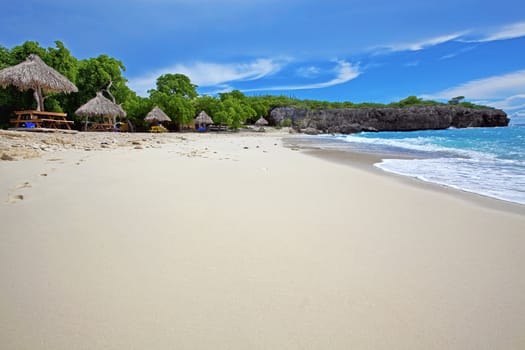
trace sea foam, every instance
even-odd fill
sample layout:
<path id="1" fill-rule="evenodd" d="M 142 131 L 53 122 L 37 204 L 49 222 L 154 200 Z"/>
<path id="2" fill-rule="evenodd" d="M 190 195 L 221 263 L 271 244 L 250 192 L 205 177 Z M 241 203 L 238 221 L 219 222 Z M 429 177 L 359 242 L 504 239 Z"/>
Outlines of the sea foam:
<path id="1" fill-rule="evenodd" d="M 431 130 L 408 132 L 384 132 L 372 133 L 368 132 L 350 135 L 322 136 L 321 139 L 330 140 L 341 148 L 385 154 L 395 154 L 408 156 L 416 159 L 384 159 L 375 166 L 386 171 L 412 177 L 462 190 L 517 203 L 525 204 L 525 125 L 517 123 L 505 128 L 483 128 Z"/>

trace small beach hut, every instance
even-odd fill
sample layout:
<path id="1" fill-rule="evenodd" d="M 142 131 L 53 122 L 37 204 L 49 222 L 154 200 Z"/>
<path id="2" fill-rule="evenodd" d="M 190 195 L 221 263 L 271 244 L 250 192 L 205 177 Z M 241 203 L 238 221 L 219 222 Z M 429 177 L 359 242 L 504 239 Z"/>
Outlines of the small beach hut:
<path id="1" fill-rule="evenodd" d="M 195 123 L 196 125 L 197 123 L 199 131 L 202 128 L 207 128 L 208 125 L 214 124 L 213 120 L 212 119 L 205 111 L 201 111 L 197 117 L 195 119 Z"/>
<path id="2" fill-rule="evenodd" d="M 162 125 L 163 122 L 167 122 L 172 121 L 170 117 L 166 115 L 166 113 L 156 106 L 148 113 L 144 119 L 144 120 L 149 123 L 156 124 L 158 125 L 152 125 L 151 129 L 149 130 L 152 132 L 163 132 L 168 130 Z"/>
<path id="3" fill-rule="evenodd" d="M 258 119 L 255 123 L 256 126 L 260 126 L 261 127 L 265 126 L 269 124 L 267 120 L 264 118 L 262 117 Z"/>
<path id="4" fill-rule="evenodd" d="M 115 120 L 118 117 L 122 118 L 126 117 L 126 113 L 121 106 L 115 103 L 103 96 L 102 92 L 97 92 L 95 97 L 80 107 L 75 112 L 76 115 L 86 118 L 85 128 L 87 131 L 88 117 L 97 117 L 102 118 L 102 123 L 92 123 L 90 130 L 98 130 L 103 131 L 114 130 Z"/>
<path id="5" fill-rule="evenodd" d="M 164 113 L 166 112 L 162 111 L 159 107 L 154 107 L 146 116 L 144 119 L 147 122 L 152 123 L 157 122 L 162 124 L 162 122 L 167 122 L 171 121 L 171 118 Z"/>
<path id="6" fill-rule="evenodd" d="M 52 92 L 63 92 L 65 93 L 78 92 L 77 87 L 64 76 L 52 68 L 45 64 L 39 56 L 31 53 L 25 61 L 17 65 L 0 70 L 0 85 L 4 88 L 9 85 L 12 85 L 23 91 L 31 89 L 35 92 L 33 94 L 37 103 L 37 111 L 44 111 L 44 98 L 42 94 Z"/>

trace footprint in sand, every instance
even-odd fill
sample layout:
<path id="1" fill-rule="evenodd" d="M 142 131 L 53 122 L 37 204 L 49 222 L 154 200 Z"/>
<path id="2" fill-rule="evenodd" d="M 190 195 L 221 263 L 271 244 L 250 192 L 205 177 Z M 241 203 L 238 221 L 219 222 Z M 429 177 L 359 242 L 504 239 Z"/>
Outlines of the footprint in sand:
<path id="1" fill-rule="evenodd" d="M 80 163 L 86 162 L 87 158 L 82 158 L 80 159 L 74 164 L 79 165 L 82 164 Z"/>
<path id="2" fill-rule="evenodd" d="M 32 187 L 30 183 L 29 182 L 25 182 L 22 184 L 20 184 L 15 187 L 12 191 L 8 193 L 8 198 L 7 203 L 12 204 L 13 204 L 20 201 L 24 199 L 24 195 L 20 194 L 16 194 L 15 192 L 21 189 L 27 188 L 31 188 Z"/>
<path id="3" fill-rule="evenodd" d="M 13 204 L 24 199 L 24 196 L 22 195 L 9 195 L 8 201 L 6 201 L 10 204 Z"/>
<path id="4" fill-rule="evenodd" d="M 32 187 L 30 183 L 28 182 L 23 182 L 25 183 L 16 186 L 15 189 L 16 190 L 22 189 L 25 188 L 30 188 Z"/>

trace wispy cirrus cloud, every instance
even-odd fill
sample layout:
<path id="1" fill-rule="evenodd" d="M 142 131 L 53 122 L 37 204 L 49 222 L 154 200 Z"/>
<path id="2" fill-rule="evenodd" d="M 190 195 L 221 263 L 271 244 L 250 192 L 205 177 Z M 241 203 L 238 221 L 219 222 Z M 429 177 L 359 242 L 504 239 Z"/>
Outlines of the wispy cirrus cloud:
<path id="1" fill-rule="evenodd" d="M 225 82 L 237 81 L 256 80 L 276 73 L 281 70 L 284 64 L 283 60 L 269 59 L 258 59 L 248 63 L 231 63 L 227 64 L 204 62 L 197 62 L 189 65 L 183 64 L 178 64 L 172 67 L 170 70 L 187 75 L 192 81 L 198 85 L 205 86 L 212 86 L 221 84 Z"/>
<path id="2" fill-rule="evenodd" d="M 525 21 L 505 25 L 493 28 L 489 31 L 476 29 L 468 29 L 448 34 L 445 34 L 419 40 L 394 43 L 373 47 L 372 50 L 380 53 L 385 52 L 412 51 L 418 51 L 448 42 L 453 41 L 468 43 L 479 43 L 502 40 L 506 40 L 525 37 Z M 441 57 L 441 59 L 448 59 L 475 48 L 474 46 Z"/>
<path id="3" fill-rule="evenodd" d="M 313 78 L 318 76 L 321 72 L 320 68 L 319 68 L 315 66 L 309 66 L 305 67 L 301 67 L 296 70 L 296 74 L 301 77 L 306 78 Z"/>
<path id="4" fill-rule="evenodd" d="M 471 46 L 468 46 L 454 52 L 442 56 L 438 59 L 443 60 L 450 59 L 468 52 L 473 50 L 479 45 L 475 45 Z"/>
<path id="5" fill-rule="evenodd" d="M 484 99 L 491 99 L 504 98 L 521 93 L 525 93 L 525 70 L 520 70 L 507 74 L 474 80 L 431 94 L 423 95 L 424 98 L 448 99 L 457 96 L 466 96 L 467 98 Z"/>
<path id="6" fill-rule="evenodd" d="M 525 21 L 506 25 L 498 28 L 494 28 L 489 32 L 481 33 L 481 37 L 477 39 L 468 39 L 463 41 L 470 42 L 486 42 L 502 40 L 506 40 L 523 37 L 525 36 Z"/>
<path id="7" fill-rule="evenodd" d="M 281 59 L 260 58 L 246 63 L 225 63 L 203 62 L 196 62 L 188 64 L 177 64 L 154 71 L 139 77 L 129 79 L 129 85 L 133 89 L 140 95 L 145 96 L 148 90 L 154 88 L 156 84 L 156 79 L 163 74 L 174 73 L 184 74 L 189 77 L 192 82 L 199 86 L 226 86 L 225 83 L 237 81 L 242 81 L 255 80 L 272 75 L 280 71 L 286 64 L 287 60 Z"/>
<path id="8" fill-rule="evenodd" d="M 494 107 L 509 111 L 513 111 L 518 110 L 525 109 L 525 94 L 519 94 L 511 96 L 510 96 L 502 100 L 496 101 L 491 101 L 485 102 L 485 104 L 489 104 Z M 485 101 L 480 101 L 481 104 Z"/>
<path id="9" fill-rule="evenodd" d="M 469 81 L 454 87 L 449 88 L 438 92 L 420 96 L 426 99 L 449 99 L 456 96 L 464 96 L 469 99 L 479 103 L 488 104 L 492 106 L 506 110 L 513 110 L 525 108 L 525 69 L 501 75 Z"/>
<path id="10" fill-rule="evenodd" d="M 324 88 L 345 83 L 358 77 L 361 73 L 358 64 L 353 64 L 349 62 L 342 60 L 336 61 L 337 65 L 334 70 L 336 75 L 334 78 L 324 82 L 302 84 L 274 86 L 255 88 L 248 89 L 242 90 L 247 92 L 260 91 L 285 91 L 294 90 L 317 89 Z"/>
<path id="11" fill-rule="evenodd" d="M 379 50 L 394 51 L 418 51 L 428 47 L 434 46 L 461 38 L 467 32 L 457 32 L 455 33 L 447 34 L 424 39 L 410 42 L 393 43 L 378 47 L 375 48 Z"/>

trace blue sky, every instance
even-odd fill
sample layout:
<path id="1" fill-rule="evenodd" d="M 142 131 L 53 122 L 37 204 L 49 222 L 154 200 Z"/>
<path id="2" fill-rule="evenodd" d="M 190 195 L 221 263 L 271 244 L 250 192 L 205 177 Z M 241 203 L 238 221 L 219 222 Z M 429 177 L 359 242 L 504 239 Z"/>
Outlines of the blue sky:
<path id="1" fill-rule="evenodd" d="M 333 101 L 372 102 L 391 102 L 411 95 L 440 100 L 463 94 L 470 101 L 483 103 L 502 108 L 510 114 L 525 114 L 525 3 L 521 0 L 455 0 L 426 1 L 406 0 L 391 1 L 379 0 L 144 0 L 77 1 L 67 0 L 20 1 L 3 3 L 0 15 L 0 45 L 10 48 L 29 40 L 38 41 L 43 47 L 54 46 L 54 40 L 62 40 L 76 58 L 84 58 L 107 54 L 122 61 L 126 67 L 125 75 L 131 88 L 142 95 L 155 86 L 156 77 L 166 73 L 182 73 L 188 75 L 202 95 L 238 89 L 248 94 L 282 94 L 295 97 Z"/>

